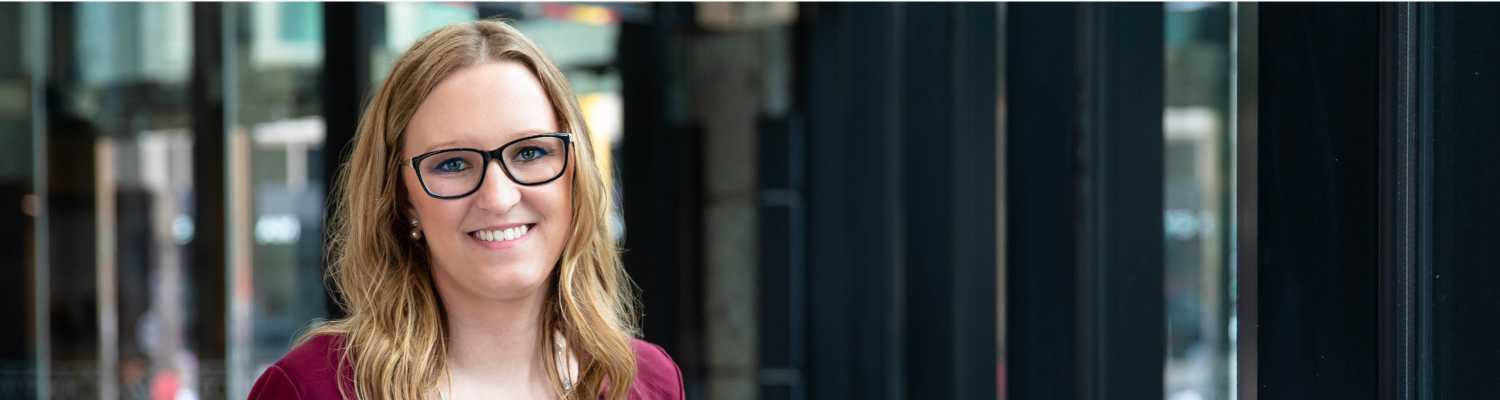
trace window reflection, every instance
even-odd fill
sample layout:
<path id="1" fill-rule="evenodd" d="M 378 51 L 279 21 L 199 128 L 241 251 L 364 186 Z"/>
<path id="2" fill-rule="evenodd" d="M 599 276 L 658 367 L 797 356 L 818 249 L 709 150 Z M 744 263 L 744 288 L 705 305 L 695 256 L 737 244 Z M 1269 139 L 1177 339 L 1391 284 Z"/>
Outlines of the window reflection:
<path id="1" fill-rule="evenodd" d="M 59 70 L 65 71 L 48 90 L 47 208 L 50 251 L 49 319 L 51 360 L 49 371 L 52 398 L 196 396 L 200 364 L 188 332 L 198 323 L 189 305 L 195 296 L 186 245 L 193 225 L 192 133 L 188 91 L 193 55 L 191 5 L 179 3 L 81 3 L 55 9 L 52 32 L 69 32 L 72 40 L 55 43 L 52 56 Z"/>
<path id="2" fill-rule="evenodd" d="M 1165 6 L 1166 105 L 1164 119 L 1164 165 L 1165 291 L 1167 327 L 1167 348 L 1164 392 L 1168 400 L 1230 399 L 1234 397 L 1230 367 L 1233 362 L 1232 324 L 1234 303 L 1230 257 L 1230 215 L 1232 211 L 1229 121 L 1229 4 L 1217 3 L 1170 3 Z"/>
<path id="3" fill-rule="evenodd" d="M 0 143 L 7 144 L 0 147 L 0 206 L 0 227 L 10 227 L 0 231 L 0 281 L 0 302 L 9 306 L 0 308 L 0 322 L 8 325 L 0 331 L 0 371 L 0 398 L 17 399 L 33 397 L 35 392 L 35 363 L 33 353 L 36 349 L 31 337 L 36 330 L 35 321 L 32 317 L 35 264 L 33 223 L 38 209 L 34 188 L 32 102 L 31 39 L 29 31 L 34 23 L 25 20 L 24 16 L 36 7 L 15 3 L 0 4 L 0 54 L 14 55 L 0 58 Z"/>
<path id="4" fill-rule="evenodd" d="M 231 234 L 230 253 L 237 255 L 231 265 L 232 298 L 230 356 L 234 362 L 230 398 L 244 397 L 257 376 L 286 353 L 299 332 L 311 322 L 327 316 L 321 264 L 324 210 L 327 187 L 323 164 L 325 129 L 322 113 L 321 78 L 324 52 L 323 6 L 319 3 L 239 3 L 234 9 L 236 35 L 232 44 L 235 79 L 233 108 L 226 111 L 234 122 L 230 142 L 229 169 Z"/>
<path id="5" fill-rule="evenodd" d="M 1500 314 L 1494 305 L 1500 301 L 1500 271 L 1493 267 L 1500 254 L 1500 232 L 1493 228 L 1500 219 L 1495 203 L 1500 202 L 1500 163 L 1495 162 L 1494 152 L 1500 145 L 1495 129 L 1500 120 L 1500 54 L 1500 26 L 1495 23 L 1500 15 L 1500 3 L 1419 3 L 1419 28 L 1411 28 L 1413 36 L 1424 42 L 1421 63 L 1416 68 L 1421 89 L 1415 91 L 1419 108 L 1421 144 L 1416 145 L 1420 164 L 1415 166 L 1419 188 L 1416 200 L 1417 241 L 1416 306 L 1413 311 L 1417 317 L 1412 350 L 1416 359 L 1414 397 L 1425 399 L 1467 399 L 1493 396 L 1496 386 L 1492 379 L 1500 369 L 1494 347 L 1494 332 L 1500 328 Z"/>

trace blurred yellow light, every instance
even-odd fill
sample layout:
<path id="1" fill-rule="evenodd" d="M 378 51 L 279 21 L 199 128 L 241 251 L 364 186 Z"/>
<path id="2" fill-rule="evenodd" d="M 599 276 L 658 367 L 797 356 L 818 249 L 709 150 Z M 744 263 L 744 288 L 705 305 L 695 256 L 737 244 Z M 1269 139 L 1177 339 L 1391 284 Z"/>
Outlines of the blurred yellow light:
<path id="1" fill-rule="evenodd" d="M 568 18 L 572 21 L 585 24 L 601 26 L 610 25 L 614 20 L 614 16 L 612 10 L 608 8 L 600 6 L 594 6 L 579 5 L 570 7 Z"/>
<path id="2" fill-rule="evenodd" d="M 600 112 L 597 107 L 604 101 L 605 93 L 589 93 L 578 96 L 581 110 L 584 115 L 585 123 L 590 133 L 590 145 L 593 149 L 596 164 L 601 171 L 606 171 L 602 174 L 606 184 L 612 186 L 613 177 L 612 172 L 607 172 L 613 170 L 612 149 L 612 143 L 607 137 L 601 137 L 609 135 L 607 124 L 600 120 Z"/>

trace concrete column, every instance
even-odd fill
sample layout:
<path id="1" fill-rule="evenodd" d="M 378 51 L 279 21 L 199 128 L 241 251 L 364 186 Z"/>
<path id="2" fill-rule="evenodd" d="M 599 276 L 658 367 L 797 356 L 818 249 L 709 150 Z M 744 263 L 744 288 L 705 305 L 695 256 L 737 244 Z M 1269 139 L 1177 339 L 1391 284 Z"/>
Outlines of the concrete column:
<path id="1" fill-rule="evenodd" d="M 700 3 L 696 5 L 696 21 L 701 33 L 692 35 L 687 50 L 689 107 L 692 117 L 701 123 L 703 138 L 703 236 L 704 262 L 702 288 L 704 327 L 705 398 L 718 399 L 757 399 L 760 385 L 758 324 L 757 183 L 758 137 L 761 119 L 786 113 L 790 102 L 790 47 L 787 43 L 787 27 L 796 19 L 796 6 L 791 3 Z"/>
<path id="2" fill-rule="evenodd" d="M 704 251 L 703 289 L 705 338 L 705 396 L 714 399 L 757 399 L 758 346 L 756 309 L 756 176 L 757 122 L 761 114 L 760 34 L 754 33 L 711 33 L 692 39 L 689 49 L 690 106 L 703 127 Z"/>

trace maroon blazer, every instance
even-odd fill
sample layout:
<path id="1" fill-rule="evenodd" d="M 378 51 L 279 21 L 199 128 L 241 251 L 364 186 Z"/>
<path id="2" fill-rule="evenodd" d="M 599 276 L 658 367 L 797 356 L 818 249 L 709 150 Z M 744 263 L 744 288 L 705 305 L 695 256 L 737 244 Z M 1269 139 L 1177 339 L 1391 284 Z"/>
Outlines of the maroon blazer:
<path id="1" fill-rule="evenodd" d="M 304 400 L 342 399 L 335 379 L 338 362 L 338 349 L 342 347 L 342 338 L 325 335 L 312 338 L 296 348 L 264 371 L 251 390 L 249 400 L 293 399 Z M 636 351 L 637 373 L 634 386 L 627 398 L 633 400 L 680 400 L 685 399 L 680 369 L 661 347 L 639 340 L 632 339 Z M 341 375 L 346 381 L 351 379 L 352 372 L 345 368 Z M 352 387 L 346 385 L 346 390 L 353 396 Z"/>

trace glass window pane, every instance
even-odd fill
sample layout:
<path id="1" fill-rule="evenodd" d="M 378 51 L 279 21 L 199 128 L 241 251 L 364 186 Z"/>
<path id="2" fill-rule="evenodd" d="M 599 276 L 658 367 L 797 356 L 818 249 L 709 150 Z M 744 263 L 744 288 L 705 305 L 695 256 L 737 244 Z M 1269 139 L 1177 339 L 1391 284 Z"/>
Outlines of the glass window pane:
<path id="1" fill-rule="evenodd" d="M 1500 126 L 1500 23 L 1500 5 L 1489 3 L 1437 3 L 1422 6 L 1431 18 L 1419 34 L 1431 36 L 1430 60 L 1420 72 L 1430 83 L 1430 105 L 1424 107 L 1432 119 L 1423 128 L 1431 142 L 1421 145 L 1431 150 L 1419 168 L 1423 182 L 1418 203 L 1427 224 L 1419 234 L 1425 244 L 1418 255 L 1419 344 L 1418 361 L 1420 374 L 1418 397 L 1425 399 L 1464 399 L 1490 397 L 1496 388 L 1493 377 L 1500 373 L 1500 353 L 1495 350 L 1493 335 L 1500 327 L 1500 290 L 1500 270 L 1493 266 L 1500 257 L 1500 230 L 1493 229 L 1500 219 L 1500 163 L 1494 162 L 1500 143 L 1494 127 Z"/>
<path id="2" fill-rule="evenodd" d="M 47 192 L 50 290 L 48 302 L 51 392 L 57 394 L 84 393 L 106 398 L 146 393 L 196 396 L 199 361 L 189 334 L 200 323 L 189 306 L 198 295 L 191 284 L 194 270 L 186 246 L 193 240 L 193 139 L 189 87 L 193 59 L 191 5 L 184 3 L 79 3 L 52 7 L 54 72 L 68 72 L 51 78 L 48 94 Z"/>
<path id="3" fill-rule="evenodd" d="M 249 294 L 236 293 L 232 308 L 245 307 L 231 312 L 230 357 L 237 362 L 231 387 L 246 391 L 265 369 L 288 352 L 298 333 L 310 323 L 327 315 L 325 288 L 322 273 L 324 203 L 327 187 L 323 164 L 325 125 L 322 117 L 323 7 L 320 3 L 243 3 L 234 5 L 237 33 L 231 46 L 235 50 L 233 108 L 225 111 L 235 123 L 230 139 L 229 170 L 231 225 L 230 254 L 247 254 L 248 258 L 230 263 L 235 287 L 250 287 Z M 231 393 L 230 397 L 243 397 L 246 393 Z"/>
<path id="4" fill-rule="evenodd" d="M 37 208 L 33 175 L 33 83 L 32 68 L 34 44 L 40 41 L 32 35 L 33 21 L 27 21 L 25 17 L 39 6 L 4 2 L 0 7 L 0 54 L 7 55 L 0 58 L 0 143 L 7 144 L 0 147 L 0 226 L 12 228 L 0 231 L 0 262 L 0 302 L 9 305 L 0 309 L 0 326 L 7 326 L 0 333 L 0 375 L 0 398 L 26 399 L 35 397 L 35 360 L 36 342 L 33 335 L 36 330 L 33 301 L 35 256 L 34 249 Z"/>
<path id="5" fill-rule="evenodd" d="M 1230 95 L 1230 3 L 1168 3 L 1165 7 L 1165 53 L 1164 180 L 1165 276 L 1166 356 L 1164 392 L 1168 400 L 1229 399 L 1233 396 L 1231 373 L 1234 345 L 1231 333 L 1234 307 L 1230 235 L 1232 206 L 1230 156 L 1231 152 L 1229 103 Z"/>

